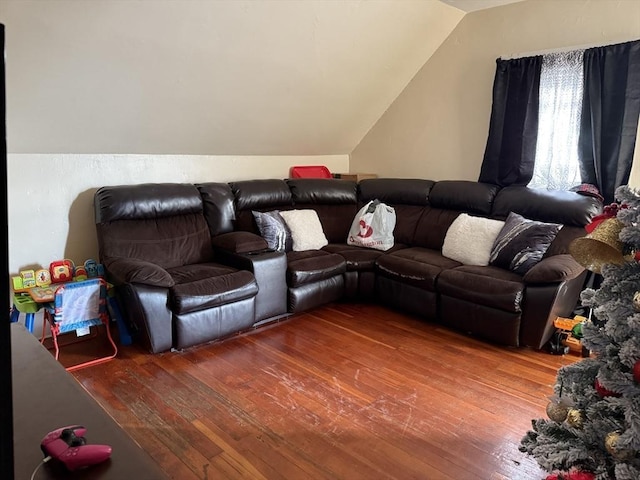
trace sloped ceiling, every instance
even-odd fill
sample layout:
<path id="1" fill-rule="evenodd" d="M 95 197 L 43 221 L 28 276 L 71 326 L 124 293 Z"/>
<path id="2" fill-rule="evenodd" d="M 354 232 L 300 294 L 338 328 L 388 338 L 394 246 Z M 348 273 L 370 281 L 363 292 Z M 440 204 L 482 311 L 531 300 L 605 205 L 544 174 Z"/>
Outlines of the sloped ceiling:
<path id="1" fill-rule="evenodd" d="M 525 0 L 440 0 L 443 2 L 453 6 L 463 11 L 469 12 L 491 8 L 508 4 L 513 3 L 517 3 Z"/>
<path id="2" fill-rule="evenodd" d="M 342 1 L 140 0 L 45 1 L 0 0 L 0 20 L 6 27 L 8 145 L 9 153 L 130 153 L 276 155 L 342 154 L 350 152 L 464 16 L 462 11 L 439 1 L 353 0 Z"/>

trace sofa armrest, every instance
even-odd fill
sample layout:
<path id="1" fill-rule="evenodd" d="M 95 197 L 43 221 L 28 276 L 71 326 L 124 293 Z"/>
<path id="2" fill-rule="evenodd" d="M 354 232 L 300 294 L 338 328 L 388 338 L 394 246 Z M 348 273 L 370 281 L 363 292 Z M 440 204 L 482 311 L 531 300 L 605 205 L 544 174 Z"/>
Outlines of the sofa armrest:
<path id="1" fill-rule="evenodd" d="M 110 279 L 114 284 L 119 285 L 127 283 L 137 283 L 151 286 L 168 288 L 175 285 L 175 281 L 165 269 L 156 264 L 139 259 L 119 257 L 104 260 L 103 263 L 106 270 L 109 274 Z"/>
<path id="2" fill-rule="evenodd" d="M 526 272 L 523 279 L 526 283 L 534 284 L 549 283 L 555 283 L 573 279 L 577 277 L 585 271 L 584 267 L 579 264 L 570 254 L 558 254 L 543 259 Z"/>
<path id="3" fill-rule="evenodd" d="M 213 237 L 212 242 L 214 249 L 219 249 L 237 254 L 248 253 L 263 251 L 268 249 L 268 244 L 264 238 L 254 233 L 243 231 L 234 231 Z"/>
<path id="4" fill-rule="evenodd" d="M 287 284 L 286 280 L 287 258 L 286 253 L 269 250 L 258 252 L 236 253 L 225 250 L 216 251 L 215 261 L 227 266 L 240 270 L 252 271 L 259 288 L 255 304 L 255 320 L 258 322 L 287 313 Z"/>

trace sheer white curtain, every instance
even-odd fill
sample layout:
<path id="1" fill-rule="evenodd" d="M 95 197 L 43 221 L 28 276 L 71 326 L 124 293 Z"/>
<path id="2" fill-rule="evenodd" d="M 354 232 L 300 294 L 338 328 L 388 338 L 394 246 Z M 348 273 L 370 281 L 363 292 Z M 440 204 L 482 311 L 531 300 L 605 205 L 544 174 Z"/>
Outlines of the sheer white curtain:
<path id="1" fill-rule="evenodd" d="M 581 183 L 578 155 L 578 140 L 580 128 L 581 110 L 583 94 L 583 58 L 584 50 L 577 50 L 569 52 L 553 53 L 543 56 L 539 92 L 539 122 L 533 178 L 529 184 L 530 187 L 557 190 L 567 190 Z"/>

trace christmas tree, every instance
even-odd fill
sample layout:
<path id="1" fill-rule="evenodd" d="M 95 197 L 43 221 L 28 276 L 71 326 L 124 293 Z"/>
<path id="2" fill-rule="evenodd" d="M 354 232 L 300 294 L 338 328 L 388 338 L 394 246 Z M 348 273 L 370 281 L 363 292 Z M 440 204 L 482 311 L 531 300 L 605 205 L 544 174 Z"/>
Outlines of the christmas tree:
<path id="1" fill-rule="evenodd" d="M 533 427 L 521 441 L 520 450 L 533 456 L 544 470 L 551 473 L 546 479 L 585 480 L 640 480 L 640 194 L 626 185 L 616 189 L 616 198 L 622 203 L 607 206 L 592 234 L 615 231 L 616 240 L 621 246 L 618 251 L 619 262 L 611 263 L 611 247 L 607 244 L 604 249 L 593 248 L 590 253 L 593 258 L 587 261 L 583 258 L 577 260 L 588 268 L 604 259 L 601 269 L 589 268 L 602 274 L 602 282 L 597 290 L 587 289 L 581 293 L 582 305 L 592 309 L 593 318 L 582 326 L 583 343 L 592 353 L 590 357 L 560 369 L 547 411 L 549 419 L 532 420 Z"/>

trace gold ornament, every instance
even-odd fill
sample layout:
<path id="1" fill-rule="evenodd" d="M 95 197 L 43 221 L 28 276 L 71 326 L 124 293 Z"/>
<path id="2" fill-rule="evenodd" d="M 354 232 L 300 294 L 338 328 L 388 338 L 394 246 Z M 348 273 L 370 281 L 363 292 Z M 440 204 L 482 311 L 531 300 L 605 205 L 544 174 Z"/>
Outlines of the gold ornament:
<path id="1" fill-rule="evenodd" d="M 639 253 L 636 249 L 629 245 L 625 245 L 625 247 L 623 251 L 623 257 L 626 263 L 636 261 L 636 255 Z"/>
<path id="2" fill-rule="evenodd" d="M 549 418 L 556 422 L 561 423 L 567 418 L 568 410 L 569 410 L 567 406 L 561 403 L 552 401 L 548 404 L 546 408 L 546 412 Z"/>
<path id="3" fill-rule="evenodd" d="M 582 412 L 577 409 L 572 408 L 568 410 L 566 421 L 569 425 L 577 429 L 581 429 L 583 426 L 583 419 Z"/>
<path id="4" fill-rule="evenodd" d="M 623 255 L 624 245 L 619 239 L 619 236 L 624 224 L 615 218 L 608 218 L 603 221 L 590 233 L 584 237 L 578 238 L 571 242 L 569 246 L 569 251 L 576 261 L 588 270 L 597 273 L 601 273 L 602 266 L 606 264 L 615 264 L 620 265 L 625 262 Z"/>
<path id="5" fill-rule="evenodd" d="M 610 432 L 605 439 L 605 447 L 609 454 L 615 458 L 619 460 L 625 460 L 631 458 L 633 455 L 633 451 L 626 449 L 619 449 L 617 444 L 619 440 L 620 434 L 617 432 Z"/>
<path id="6" fill-rule="evenodd" d="M 640 291 L 636 291 L 633 297 L 633 306 L 635 310 L 640 311 Z"/>

